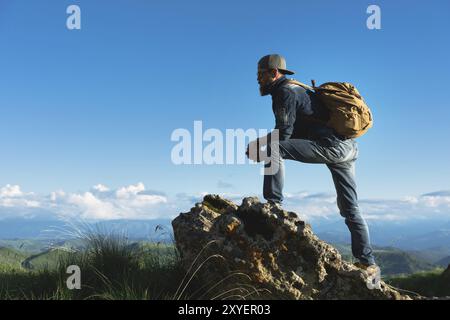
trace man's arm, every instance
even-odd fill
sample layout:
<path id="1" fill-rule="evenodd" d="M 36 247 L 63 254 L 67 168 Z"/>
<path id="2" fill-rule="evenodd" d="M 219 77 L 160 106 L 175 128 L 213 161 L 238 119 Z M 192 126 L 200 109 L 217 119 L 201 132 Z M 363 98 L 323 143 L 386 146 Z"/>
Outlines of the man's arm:
<path id="1" fill-rule="evenodd" d="M 278 129 L 279 133 L 279 139 L 280 141 L 289 139 L 294 131 L 294 124 L 296 120 L 296 100 L 294 92 L 288 88 L 281 88 L 273 97 L 273 109 L 275 116 L 275 129 Z"/>
<path id="2" fill-rule="evenodd" d="M 275 117 L 275 126 L 274 131 L 263 137 L 261 137 L 249 144 L 246 154 L 249 156 L 249 150 L 250 146 L 259 149 L 256 146 L 260 147 L 272 142 L 275 139 L 280 141 L 289 139 L 293 133 L 295 120 L 296 120 L 296 104 L 295 93 L 288 88 L 281 88 L 273 97 L 273 109 Z M 277 134 L 273 134 L 275 130 L 277 130 Z M 258 155 L 260 150 L 257 149 Z"/>
<path id="3" fill-rule="evenodd" d="M 293 132 L 294 128 L 294 124 L 296 120 L 296 98 L 294 92 L 287 88 L 281 88 L 273 98 L 273 109 L 275 117 L 275 127 L 274 129 L 278 130 L 278 138 L 280 141 L 289 139 Z M 261 141 L 261 145 L 265 145 L 271 138 L 274 132 L 272 132 L 267 135 L 263 137 L 257 138 Z"/>

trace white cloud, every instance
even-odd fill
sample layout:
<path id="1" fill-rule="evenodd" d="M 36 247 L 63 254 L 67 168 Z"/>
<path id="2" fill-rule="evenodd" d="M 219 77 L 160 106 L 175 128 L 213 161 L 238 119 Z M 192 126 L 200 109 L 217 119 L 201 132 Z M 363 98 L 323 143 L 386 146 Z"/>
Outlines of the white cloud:
<path id="1" fill-rule="evenodd" d="M 417 196 L 406 196 L 400 199 L 363 199 L 359 201 L 361 211 L 367 220 L 403 221 L 414 219 L 446 219 L 450 221 L 450 192 L 446 191 L 440 191 Z M 336 203 L 336 196 L 332 194 L 320 193 L 322 194 L 310 194 L 305 192 L 294 194 L 287 194 L 285 198 L 285 208 L 297 212 L 303 217 L 307 219 L 326 218 L 332 218 L 340 216 Z"/>
<path id="2" fill-rule="evenodd" d="M 18 198 L 6 198 L 4 199 L 0 199 L 0 206 L 3 207 L 11 208 L 18 207 L 26 207 L 35 208 L 40 206 L 40 204 L 38 201 L 22 199 Z"/>
<path id="3" fill-rule="evenodd" d="M 406 196 L 400 199 L 363 199 L 359 201 L 361 212 L 367 220 L 402 221 L 414 219 L 443 219 L 450 222 L 450 193 L 440 192 L 417 196 Z M 340 218 L 339 210 L 336 201 L 336 195 L 333 193 L 311 193 L 304 191 L 296 193 L 286 193 L 284 198 L 283 207 L 287 210 L 295 212 L 303 219 L 309 221 L 317 219 L 326 219 L 330 220 Z M 202 193 L 190 194 L 183 193 L 177 195 L 176 200 L 172 207 L 180 208 L 182 212 L 188 211 L 195 203 L 200 201 L 207 192 L 200 192 Z M 244 195 L 236 193 L 220 193 L 218 194 L 241 205 L 242 198 L 249 195 Z M 264 201 L 261 195 L 259 195 L 260 200 Z"/>
<path id="4" fill-rule="evenodd" d="M 435 208 L 444 207 L 450 208 L 450 195 L 422 195 L 419 199 L 428 206 L 431 207 Z"/>
<path id="5" fill-rule="evenodd" d="M 40 203 L 33 193 L 22 193 L 20 186 L 8 184 L 0 189 L 0 207 L 9 208 L 21 207 L 28 208 L 36 208 L 40 206 Z"/>
<path id="6" fill-rule="evenodd" d="M 22 190 L 21 192 L 20 186 L 7 184 L 6 186 L 1 188 L 0 191 L 0 198 L 6 198 L 19 197 L 23 195 Z"/>
<path id="7" fill-rule="evenodd" d="M 40 195 L 30 192 L 23 192 L 19 186 L 8 184 L 0 189 L 0 219 L 19 216 L 28 217 L 49 217 L 67 219 L 101 220 L 120 219 L 138 219 L 173 218 L 181 212 L 186 212 L 206 195 L 206 191 L 193 194 L 182 193 L 171 197 L 160 191 L 148 190 L 142 182 L 135 184 L 112 189 L 102 184 L 97 184 L 85 192 L 67 192 L 63 190 L 54 191 L 47 195 Z M 416 196 L 406 196 L 400 199 L 363 199 L 359 202 L 363 215 L 369 220 L 402 221 L 414 219 L 445 219 L 450 222 L 450 191 L 439 191 Z M 304 219 L 308 220 L 319 219 L 332 219 L 340 217 L 336 203 L 336 196 L 332 193 L 317 193 L 299 192 L 285 195 L 284 207 L 288 210 L 296 212 Z M 221 193 L 222 196 L 240 204 L 244 195 L 236 193 Z"/>
<path id="8" fill-rule="evenodd" d="M 123 187 L 117 190 L 116 193 L 117 198 L 121 198 L 123 199 L 130 198 L 136 195 L 140 192 L 141 192 L 145 191 L 145 187 L 143 183 L 139 183 L 136 185 L 132 185 L 125 187 Z"/>
<path id="9" fill-rule="evenodd" d="M 166 196 L 160 192 L 152 194 L 150 190 L 146 190 L 144 183 L 139 183 L 135 185 L 125 186 L 111 192 L 107 186 L 100 184 L 92 187 L 91 191 L 76 193 L 71 193 L 60 190 L 52 192 L 46 196 L 38 196 L 33 193 L 23 193 L 18 186 L 12 186 L 8 185 L 1 189 L 0 204 L 0 218 L 7 218 L 21 216 L 37 216 L 31 211 L 34 207 L 39 214 L 49 215 L 61 219 L 103 220 L 120 219 L 150 219 L 167 217 L 168 219 L 174 216 L 178 213 L 166 210 L 168 200 Z"/>
<path id="10" fill-rule="evenodd" d="M 98 184 L 94 186 L 93 185 L 93 190 L 100 192 L 105 192 L 109 191 L 109 188 L 102 184 Z"/>
<path id="11" fill-rule="evenodd" d="M 160 194 L 149 194 L 146 189 L 144 183 L 137 183 L 139 184 L 122 187 L 112 192 L 107 192 L 108 188 L 103 186 L 101 191 L 97 188 L 101 193 L 96 194 L 89 192 L 81 194 L 64 194 L 60 202 L 62 206 L 68 205 L 72 208 L 73 212 L 79 212 L 83 219 L 105 220 L 108 219 L 149 219 L 162 217 L 170 213 L 164 211 L 164 206 L 167 202 L 167 197 Z M 70 214 L 65 210 L 64 214 Z"/>
<path id="12" fill-rule="evenodd" d="M 86 192 L 83 194 L 70 194 L 64 199 L 66 204 L 73 205 L 74 213 L 78 210 L 81 214 L 81 218 L 86 219 L 108 219 L 116 217 L 118 214 L 115 207 L 111 202 L 103 201 L 99 199 L 90 192 Z"/>
<path id="13" fill-rule="evenodd" d="M 230 183 L 225 181 L 219 180 L 217 183 L 217 187 L 221 189 L 230 189 L 234 188 L 234 185 Z"/>

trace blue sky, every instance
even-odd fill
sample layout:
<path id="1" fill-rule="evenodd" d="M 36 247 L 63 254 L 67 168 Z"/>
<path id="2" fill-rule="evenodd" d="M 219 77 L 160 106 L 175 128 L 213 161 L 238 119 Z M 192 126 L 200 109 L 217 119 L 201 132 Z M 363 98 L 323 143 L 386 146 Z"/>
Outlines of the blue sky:
<path id="1" fill-rule="evenodd" d="M 285 56 L 289 67 L 297 71 L 296 79 L 306 82 L 347 81 L 356 84 L 372 109 L 376 125 L 359 140 L 360 156 L 356 166 L 360 199 L 393 199 L 449 190 L 450 169 L 448 84 L 450 79 L 450 45 L 448 41 L 450 2 L 435 0 L 420 5 L 409 1 L 186 1 L 126 1 L 0 0 L 0 128 L 2 156 L 0 160 L 0 186 L 20 186 L 22 192 L 47 194 L 60 189 L 70 193 L 82 193 L 95 185 L 102 184 L 114 190 L 143 182 L 148 193 L 172 195 L 223 192 L 241 195 L 260 195 L 262 182 L 258 167 L 250 165 L 176 166 L 171 162 L 171 133 L 178 128 L 192 129 L 194 120 L 202 120 L 204 128 L 272 128 L 274 123 L 270 98 L 259 96 L 256 80 L 256 63 L 262 55 L 276 52 Z M 326 166 L 288 163 L 285 193 L 329 194 L 335 191 Z M 66 27 L 66 7 L 71 4 L 79 5 L 82 12 L 82 30 L 69 31 Z M 382 14 L 382 30 L 366 29 L 367 7 L 371 4 L 380 5 Z"/>

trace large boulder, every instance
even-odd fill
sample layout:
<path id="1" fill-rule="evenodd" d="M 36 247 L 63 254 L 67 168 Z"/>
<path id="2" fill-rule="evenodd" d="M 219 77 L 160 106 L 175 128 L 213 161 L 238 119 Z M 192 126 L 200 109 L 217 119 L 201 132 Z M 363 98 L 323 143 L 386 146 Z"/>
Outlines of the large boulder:
<path id="1" fill-rule="evenodd" d="M 176 244 L 186 269 L 192 273 L 196 272 L 198 277 L 226 283 L 231 287 L 242 280 L 228 276 L 234 273 L 247 276 L 252 286 L 265 293 L 263 298 L 286 299 L 409 299 L 381 281 L 380 286 L 373 285 L 374 281 L 368 273 L 343 260 L 337 250 L 314 235 L 310 226 L 298 218 L 297 214 L 283 210 L 276 206 L 261 202 L 255 197 L 245 198 L 240 206 L 216 195 L 207 195 L 201 203 L 197 203 L 189 212 L 181 214 L 172 222 Z"/>

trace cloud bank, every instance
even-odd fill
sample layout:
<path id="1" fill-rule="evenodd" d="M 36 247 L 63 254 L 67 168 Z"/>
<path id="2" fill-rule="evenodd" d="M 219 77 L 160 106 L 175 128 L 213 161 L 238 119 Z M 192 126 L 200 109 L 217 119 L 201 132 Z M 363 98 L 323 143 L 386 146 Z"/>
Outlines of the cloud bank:
<path id="1" fill-rule="evenodd" d="M 0 219 L 17 217 L 70 219 L 91 220 L 136 219 L 151 219 L 162 218 L 167 215 L 168 201 L 167 197 L 161 192 L 153 192 L 146 189 L 143 183 L 121 187 L 116 190 L 111 190 L 107 186 L 100 184 L 94 186 L 89 190 L 84 192 L 74 193 L 66 192 L 62 190 L 52 192 L 48 195 L 38 195 L 32 192 L 26 193 L 21 190 L 20 186 L 14 185 L 7 185 L 0 189 Z"/>
<path id="2" fill-rule="evenodd" d="M 23 218 L 100 220 L 131 219 L 172 219 L 181 212 L 186 212 L 208 192 L 206 191 L 193 194 L 182 193 L 170 196 L 161 191 L 147 189 L 143 183 L 139 183 L 113 189 L 103 184 L 98 184 L 83 192 L 67 192 L 59 190 L 46 195 L 37 194 L 33 192 L 24 192 L 20 186 L 9 184 L 0 188 L 0 219 L 25 217 Z M 365 217 L 369 220 L 400 221 L 415 219 L 438 219 L 450 221 L 450 191 L 445 190 L 432 192 L 416 196 L 406 196 L 400 199 L 360 199 L 360 207 Z M 317 193 L 299 192 L 285 195 L 284 208 L 298 213 L 306 220 L 339 218 L 335 195 L 328 193 Z M 220 194 L 239 204 L 244 196 L 250 196 L 236 193 L 225 193 Z"/>

